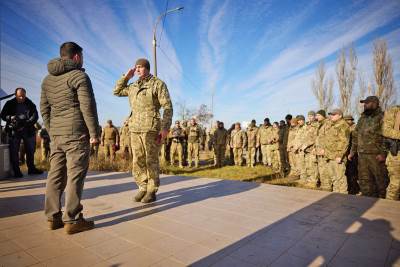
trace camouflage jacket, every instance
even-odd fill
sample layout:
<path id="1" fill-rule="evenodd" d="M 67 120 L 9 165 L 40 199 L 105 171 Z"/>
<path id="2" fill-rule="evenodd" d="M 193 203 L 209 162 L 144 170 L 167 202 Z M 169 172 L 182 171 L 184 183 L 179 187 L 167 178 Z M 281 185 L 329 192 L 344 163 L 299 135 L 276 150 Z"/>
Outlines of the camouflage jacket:
<path id="1" fill-rule="evenodd" d="M 324 150 L 324 154 L 328 160 L 334 160 L 337 158 L 341 158 L 344 162 L 346 159 L 346 155 L 350 140 L 350 129 L 347 123 L 343 118 L 335 122 L 330 121 L 330 127 L 327 128 L 325 139 L 323 144 Z"/>
<path id="2" fill-rule="evenodd" d="M 197 124 L 195 125 L 191 125 L 186 128 L 186 134 L 188 138 L 188 142 L 191 143 L 200 143 L 200 139 L 201 137 L 202 131 L 199 125 Z"/>
<path id="3" fill-rule="evenodd" d="M 258 127 L 254 126 L 249 126 L 246 133 L 247 135 L 247 146 L 253 148 L 259 146 L 259 143 L 257 141 Z"/>
<path id="4" fill-rule="evenodd" d="M 241 130 L 232 130 L 230 137 L 230 146 L 233 148 L 243 148 L 247 146 L 247 138 L 246 134 L 243 130 L 239 129 Z"/>
<path id="5" fill-rule="evenodd" d="M 325 148 L 325 144 L 326 140 L 328 137 L 328 132 L 332 122 L 326 119 L 318 123 L 319 127 L 318 125 L 317 137 L 315 143 L 315 148 L 316 150 L 320 150 Z"/>
<path id="6" fill-rule="evenodd" d="M 291 126 L 288 130 L 288 138 L 287 147 L 287 151 L 294 151 L 293 148 L 294 150 L 295 141 L 298 130 L 298 128 L 297 126 L 293 127 Z"/>
<path id="7" fill-rule="evenodd" d="M 319 123 L 315 121 L 316 122 L 308 122 L 305 126 L 305 131 L 303 139 L 303 144 L 302 142 L 301 150 L 304 150 L 304 152 L 309 153 L 313 151 L 317 136 L 318 133 Z"/>
<path id="8" fill-rule="evenodd" d="M 304 140 L 306 136 L 306 129 L 307 131 L 306 125 L 301 125 L 303 126 L 297 126 L 297 130 L 296 135 L 292 143 L 293 150 L 296 151 L 301 151 L 301 149 L 304 143 Z"/>
<path id="9" fill-rule="evenodd" d="M 271 145 L 277 148 L 278 148 L 279 134 L 279 129 L 275 129 L 271 126 L 267 126 L 263 125 L 264 126 L 260 127 L 257 138 L 258 138 L 258 143 L 262 145 Z"/>
<path id="10" fill-rule="evenodd" d="M 139 79 L 135 82 L 128 85 L 124 75 L 120 80 L 118 80 L 113 92 L 117 96 L 128 96 L 132 112 L 132 114 L 129 120 L 129 127 L 131 132 L 137 132 L 141 133 L 146 132 L 157 132 L 161 130 L 168 130 L 170 127 L 172 122 L 173 110 L 172 104 L 166 84 L 161 80 L 154 76 L 151 75 L 144 79 Z M 163 108 L 163 119 L 160 118 L 160 109 Z"/>
<path id="11" fill-rule="evenodd" d="M 129 126 L 125 125 L 123 125 L 120 130 L 120 139 L 121 147 L 129 147 L 130 145 L 130 141 Z"/>
<path id="12" fill-rule="evenodd" d="M 382 130 L 383 113 L 379 107 L 375 112 L 370 115 L 366 115 L 365 112 L 363 113 L 358 121 L 352 140 L 351 153 L 380 154 L 386 154 L 383 141 Z"/>
<path id="13" fill-rule="evenodd" d="M 116 127 L 107 125 L 108 126 L 105 126 L 102 132 L 101 139 L 102 142 L 106 144 L 112 144 L 119 143 L 119 133 Z"/>
<path id="14" fill-rule="evenodd" d="M 392 107 L 385 111 L 384 117 L 383 120 L 382 132 L 383 136 L 389 138 L 393 139 L 400 140 L 400 110 L 400 106 L 398 105 Z"/>
<path id="15" fill-rule="evenodd" d="M 228 133 L 226 129 L 224 128 L 222 129 L 218 129 L 214 131 L 212 143 L 214 144 L 212 145 L 224 145 L 226 146 L 228 139 Z"/>

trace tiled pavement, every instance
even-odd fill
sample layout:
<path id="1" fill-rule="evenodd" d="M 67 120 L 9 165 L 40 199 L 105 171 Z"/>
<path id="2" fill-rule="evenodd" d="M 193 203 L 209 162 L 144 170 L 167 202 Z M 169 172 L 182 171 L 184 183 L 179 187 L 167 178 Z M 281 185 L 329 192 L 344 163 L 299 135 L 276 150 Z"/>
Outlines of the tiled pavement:
<path id="1" fill-rule="evenodd" d="M 162 177 L 157 203 L 149 205 L 131 202 L 135 187 L 132 177 L 125 173 L 91 173 L 86 180 L 83 200 L 85 216 L 95 219 L 97 226 L 94 230 L 70 236 L 65 235 L 62 229 L 54 231 L 47 230 L 43 211 L 45 176 L 39 177 L 0 181 L 0 266 L 217 266 L 238 267 L 256 266 L 400 266 L 400 206 L 398 202 L 261 184 L 211 179 L 202 179 L 172 176 Z"/>

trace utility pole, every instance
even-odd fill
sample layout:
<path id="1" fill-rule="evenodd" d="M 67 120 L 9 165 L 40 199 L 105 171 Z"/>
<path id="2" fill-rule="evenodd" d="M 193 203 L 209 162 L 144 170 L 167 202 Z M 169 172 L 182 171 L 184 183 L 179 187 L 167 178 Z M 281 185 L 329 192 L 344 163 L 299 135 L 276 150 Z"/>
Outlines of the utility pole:
<path id="1" fill-rule="evenodd" d="M 182 10 L 185 7 L 176 7 L 178 8 L 171 9 L 164 12 L 159 15 L 154 25 L 153 32 L 153 42 L 152 40 L 153 48 L 153 55 L 154 75 L 157 76 L 157 60 L 156 49 L 157 45 L 156 36 L 156 30 L 159 23 L 163 17 L 170 13 Z"/>

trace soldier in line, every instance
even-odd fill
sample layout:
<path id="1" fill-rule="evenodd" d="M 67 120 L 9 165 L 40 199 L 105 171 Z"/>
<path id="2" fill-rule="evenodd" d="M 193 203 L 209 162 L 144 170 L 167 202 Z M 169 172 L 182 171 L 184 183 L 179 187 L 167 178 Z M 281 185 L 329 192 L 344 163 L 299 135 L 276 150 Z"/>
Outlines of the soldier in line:
<path id="1" fill-rule="evenodd" d="M 210 150 L 212 151 L 213 157 L 213 163 L 214 161 L 213 165 L 216 166 L 216 157 L 215 152 L 212 148 L 212 141 L 214 137 L 213 136 L 215 131 L 218 129 L 219 122 L 218 119 L 212 127 L 211 126 L 210 133 Z"/>
<path id="2" fill-rule="evenodd" d="M 99 150 L 100 142 L 96 142 L 98 143 L 90 143 L 90 157 L 92 158 L 96 161 L 98 160 L 98 156 Z M 99 124 L 98 129 L 98 133 L 100 137 L 102 134 L 102 128 Z"/>
<path id="3" fill-rule="evenodd" d="M 264 167 L 265 166 L 270 166 L 272 165 L 272 161 L 270 153 L 268 151 L 268 147 L 270 144 L 271 131 L 269 131 L 273 128 L 269 125 L 269 120 L 270 119 L 266 118 L 264 119 L 264 123 L 261 127 L 260 125 L 257 136 L 257 142 L 260 146 L 262 152 L 263 158 L 262 158 Z"/>
<path id="4" fill-rule="evenodd" d="M 287 149 L 289 162 L 290 170 L 289 176 L 295 177 L 299 177 L 300 176 L 300 172 L 298 166 L 298 161 L 296 160 L 295 147 L 295 142 L 298 129 L 297 126 L 297 120 L 298 119 L 294 118 L 289 122 L 291 123 L 290 127 L 288 131 L 288 136 Z"/>
<path id="5" fill-rule="evenodd" d="M 188 138 L 188 167 L 192 167 L 192 160 L 194 157 L 195 167 L 198 168 L 199 166 L 199 147 L 201 135 L 201 129 L 199 125 L 197 123 L 195 118 L 191 118 L 190 124 L 186 131 L 186 134 Z"/>
<path id="6" fill-rule="evenodd" d="M 256 121 L 253 119 L 247 129 L 246 136 L 247 134 L 247 166 L 253 168 L 255 165 L 256 148 L 259 147 L 259 143 L 257 141 L 257 137 L 258 129 L 256 125 Z"/>
<path id="7" fill-rule="evenodd" d="M 322 144 L 322 148 L 317 155 L 324 156 L 327 162 L 326 165 L 328 169 L 327 173 L 329 174 L 321 180 L 321 188 L 325 190 L 341 193 L 348 193 L 347 179 L 345 175 L 346 163 L 346 155 L 350 138 L 350 130 L 348 124 L 344 120 L 342 111 L 339 109 L 335 109 L 329 113 L 330 117 L 330 125 L 327 129 L 326 136 Z"/>
<path id="8" fill-rule="evenodd" d="M 161 80 L 150 74 L 150 62 L 146 59 L 138 59 L 135 64 L 134 68 L 129 69 L 127 73 L 118 80 L 114 90 L 114 95 L 119 96 L 128 96 L 132 112 L 129 125 L 131 136 L 131 142 L 133 153 L 133 172 L 139 191 L 134 198 L 136 202 L 148 203 L 156 201 L 156 193 L 158 190 L 160 182 L 159 177 L 159 152 L 162 141 L 166 139 L 172 122 L 173 110 L 172 104 L 166 84 Z M 128 85 L 128 81 L 133 77 L 136 72 L 140 78 L 133 83 Z M 160 111 L 161 107 L 163 110 L 161 119 Z"/>
<path id="9" fill-rule="evenodd" d="M 218 127 L 214 132 L 212 141 L 215 155 L 216 155 L 216 159 L 215 166 L 217 168 L 223 167 L 225 158 L 225 154 L 227 146 L 228 140 L 228 133 L 226 129 L 224 128 L 224 124 L 223 122 L 219 122 Z"/>
<path id="10" fill-rule="evenodd" d="M 181 126 L 183 130 L 185 136 L 184 137 L 182 141 L 183 157 L 183 165 L 186 166 L 188 165 L 188 142 L 187 129 L 188 127 L 186 119 L 181 122 Z M 172 146 L 172 143 L 171 144 Z"/>
<path id="11" fill-rule="evenodd" d="M 120 138 L 119 134 L 118 129 L 113 125 L 112 120 L 107 120 L 107 124 L 104 128 L 102 132 L 101 139 L 101 144 L 104 148 L 105 155 L 105 159 L 108 160 L 114 161 L 115 159 L 117 149 L 118 151 Z"/>
<path id="12" fill-rule="evenodd" d="M 317 136 L 318 132 L 319 124 L 316 120 L 314 111 L 310 111 L 308 114 L 308 121 L 305 126 L 305 131 L 302 145 L 300 149 L 304 152 L 305 168 L 305 175 L 306 179 L 305 184 L 310 187 L 316 187 L 318 183 L 318 171 L 317 160 L 316 156 L 314 152 L 315 150 L 315 143 Z"/>
<path id="13" fill-rule="evenodd" d="M 281 123 L 281 127 L 280 138 L 282 140 L 280 146 L 281 164 L 283 168 L 286 173 L 290 170 L 289 159 L 287 147 L 288 143 L 289 130 L 291 126 L 292 115 L 291 114 L 287 114 L 285 118 L 286 122 L 287 123 Z"/>
<path id="14" fill-rule="evenodd" d="M 279 174 L 283 175 L 283 171 L 281 163 L 279 147 L 279 123 L 275 121 L 272 125 L 272 133 L 271 133 L 269 149 L 271 150 L 272 168 L 273 169 L 275 173 L 281 173 Z"/>
<path id="15" fill-rule="evenodd" d="M 305 117 L 302 115 L 298 115 L 296 116 L 297 124 L 297 130 L 296 135 L 293 146 L 295 160 L 298 172 L 300 176 L 300 180 L 303 184 L 306 183 L 307 177 L 306 171 L 305 156 L 303 148 L 304 140 L 306 133 L 305 121 Z"/>
<path id="16" fill-rule="evenodd" d="M 174 126 L 170 131 L 169 137 L 172 141 L 170 149 L 170 162 L 171 166 L 173 166 L 175 162 L 175 157 L 177 153 L 178 157 L 179 168 L 183 168 L 183 151 L 182 144 L 184 137 L 185 139 L 185 134 L 183 130 L 180 125 L 180 121 L 176 121 Z"/>
<path id="17" fill-rule="evenodd" d="M 48 132 L 46 128 L 44 126 L 39 130 L 39 134 L 38 134 L 41 140 L 41 158 L 42 162 L 46 162 L 49 160 L 50 150 L 50 137 Z"/>
<path id="18" fill-rule="evenodd" d="M 130 141 L 129 124 L 129 118 L 127 118 L 123 124 L 123 125 L 120 130 L 119 137 L 120 135 L 120 141 L 121 149 L 123 154 L 123 158 L 125 161 L 129 161 L 131 159 L 132 155 L 132 150 Z"/>
<path id="19" fill-rule="evenodd" d="M 326 185 L 325 181 L 329 180 L 329 177 L 327 161 L 326 155 L 324 153 L 324 145 L 328 136 L 328 131 L 330 126 L 330 122 L 326 117 L 326 112 L 323 110 L 319 110 L 316 114 L 316 118 L 318 123 L 318 127 L 317 136 L 315 144 L 315 152 L 314 152 L 317 157 L 318 174 L 319 182 L 321 185 L 323 180 Z"/>
<path id="20" fill-rule="evenodd" d="M 236 166 L 241 166 L 243 163 L 243 150 L 247 145 L 247 138 L 246 133 L 241 129 L 241 125 L 238 121 L 236 124 L 235 122 L 235 129 L 231 132 L 230 141 L 230 146 L 233 150 L 234 158 L 234 162 Z"/>
<path id="21" fill-rule="evenodd" d="M 232 124 L 230 128 L 228 130 L 228 138 L 229 154 L 229 163 L 230 165 L 234 165 L 235 164 L 234 160 L 234 156 L 233 149 L 230 145 L 231 135 L 232 132 L 235 128 L 235 124 Z"/>
<path id="22" fill-rule="evenodd" d="M 261 149 L 261 145 L 260 145 L 256 148 L 255 159 L 255 164 L 259 163 L 262 164 L 263 164 L 263 157 Z M 265 124 L 259 124 L 258 129 L 259 129 Z"/>
<path id="23" fill-rule="evenodd" d="M 400 106 L 398 105 L 390 108 L 386 110 L 384 116 L 383 121 L 382 132 L 383 136 L 387 139 L 389 146 L 389 153 L 387 157 L 386 162 L 387 167 L 390 181 L 389 185 L 387 189 L 386 198 L 393 200 L 399 200 L 400 194 Z"/>
<path id="24" fill-rule="evenodd" d="M 346 174 L 348 185 L 348 190 L 349 194 L 359 194 L 358 175 L 357 164 L 358 158 L 357 160 L 357 155 L 354 155 L 353 159 L 351 161 L 347 159 L 346 166 Z M 346 115 L 342 118 L 348 123 L 350 131 L 350 140 L 348 150 L 346 154 L 346 158 L 349 155 L 353 138 L 354 132 L 356 125 L 354 122 L 354 118 L 350 115 Z"/>
<path id="25" fill-rule="evenodd" d="M 369 196 L 385 198 L 388 184 L 387 170 L 385 165 L 386 153 L 382 133 L 382 125 L 383 113 L 379 105 L 379 99 L 375 96 L 368 96 L 366 99 L 359 101 L 364 104 L 364 110 L 356 126 L 353 137 L 351 150 L 348 159 L 352 160 L 357 153 L 358 157 L 358 170 L 360 191 L 363 196 Z"/>

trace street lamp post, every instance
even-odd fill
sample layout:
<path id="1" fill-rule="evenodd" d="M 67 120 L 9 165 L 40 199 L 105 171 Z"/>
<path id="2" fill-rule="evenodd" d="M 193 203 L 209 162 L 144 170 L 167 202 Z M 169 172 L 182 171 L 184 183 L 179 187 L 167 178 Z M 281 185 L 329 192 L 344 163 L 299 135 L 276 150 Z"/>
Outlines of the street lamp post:
<path id="1" fill-rule="evenodd" d="M 170 13 L 182 10 L 185 7 L 179 7 L 172 9 L 168 10 L 163 13 L 159 15 L 154 25 L 153 32 L 153 43 L 152 41 L 153 47 L 153 57 L 154 63 L 153 61 L 154 67 L 154 75 L 157 76 L 157 63 L 156 48 L 157 44 L 156 37 L 156 30 L 159 23 L 163 17 Z"/>

